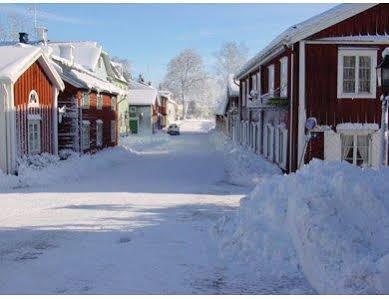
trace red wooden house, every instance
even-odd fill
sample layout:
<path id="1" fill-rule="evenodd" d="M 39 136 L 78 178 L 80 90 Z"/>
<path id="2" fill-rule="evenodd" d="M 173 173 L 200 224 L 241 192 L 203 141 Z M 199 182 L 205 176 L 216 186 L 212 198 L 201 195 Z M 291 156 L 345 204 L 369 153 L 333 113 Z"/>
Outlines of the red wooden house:
<path id="1" fill-rule="evenodd" d="M 54 42 L 48 44 L 48 51 L 51 52 L 51 58 L 53 62 L 60 71 L 60 75 L 65 83 L 65 90 L 59 94 L 58 100 L 58 104 L 63 113 L 61 116 L 58 133 L 60 150 L 70 150 L 82 153 L 89 152 L 94 152 L 103 148 L 117 145 L 118 141 L 118 118 L 117 97 L 122 91 L 111 83 L 107 81 L 107 75 L 105 66 L 106 60 L 102 51 L 101 46 L 94 42 Z"/>
<path id="2" fill-rule="evenodd" d="M 0 45 L 0 169 L 6 173 L 17 173 L 19 157 L 38 154 L 45 152 L 56 155 L 58 151 L 57 136 L 57 94 L 64 89 L 64 85 L 58 73 L 52 66 L 49 60 L 39 47 L 22 43 Z M 22 35 L 22 41 L 26 41 Z"/>
<path id="3" fill-rule="evenodd" d="M 291 27 L 277 37 L 264 49 L 244 65 L 236 75 L 241 84 L 239 104 L 240 118 L 235 124 L 240 142 L 278 165 L 287 172 L 296 170 L 301 165 L 300 160 L 306 163 L 313 158 L 339 161 L 344 160 L 354 164 L 366 166 L 378 166 L 383 163 L 381 155 L 381 112 L 380 89 L 377 85 L 376 68 L 382 59 L 382 52 L 389 44 L 389 4 L 343 4 L 312 18 Z M 306 144 L 305 121 L 311 117 L 317 119 L 317 126 L 312 130 L 315 137 Z"/>

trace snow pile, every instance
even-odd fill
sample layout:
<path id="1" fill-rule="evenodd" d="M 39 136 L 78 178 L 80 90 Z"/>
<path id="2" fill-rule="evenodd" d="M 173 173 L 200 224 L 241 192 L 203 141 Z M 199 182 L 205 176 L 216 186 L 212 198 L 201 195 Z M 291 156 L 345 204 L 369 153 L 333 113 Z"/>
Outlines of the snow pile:
<path id="1" fill-rule="evenodd" d="M 387 194 L 389 193 L 389 169 L 374 170 L 358 168 L 345 162 L 340 163 L 315 160 L 295 174 L 267 177 L 260 183 L 248 197 L 242 200 L 240 208 L 235 218 L 222 220 L 217 228 L 221 238 L 221 252 L 223 256 L 232 258 L 239 257 L 241 261 L 246 262 L 259 272 L 276 277 L 288 276 L 292 279 L 300 279 L 304 275 L 311 285 L 318 293 L 327 294 L 376 294 L 388 294 L 389 268 L 389 202 Z"/>
<path id="2" fill-rule="evenodd" d="M 78 181 L 82 178 L 87 177 L 91 174 L 99 170 L 108 168 L 128 159 L 129 152 L 117 146 L 116 148 L 107 148 L 93 155 L 87 154 L 81 156 L 74 152 L 70 154 L 67 159 L 63 161 L 58 157 L 44 153 L 40 155 L 24 158 L 19 161 L 18 176 L 12 175 L 6 175 L 0 171 L 0 191 L 5 191 L 10 189 L 14 189 L 31 187 L 46 186 L 54 184 L 62 184 L 68 182 Z"/>
<path id="3" fill-rule="evenodd" d="M 226 164 L 226 168 L 229 182 L 238 185 L 252 187 L 261 182 L 266 177 L 276 174 L 280 174 L 283 172 L 274 164 L 269 162 L 261 156 L 252 152 L 249 150 L 239 145 L 235 144 L 222 133 L 215 131 L 212 136 L 213 141 L 217 149 L 221 151 L 224 156 L 224 160 Z"/>

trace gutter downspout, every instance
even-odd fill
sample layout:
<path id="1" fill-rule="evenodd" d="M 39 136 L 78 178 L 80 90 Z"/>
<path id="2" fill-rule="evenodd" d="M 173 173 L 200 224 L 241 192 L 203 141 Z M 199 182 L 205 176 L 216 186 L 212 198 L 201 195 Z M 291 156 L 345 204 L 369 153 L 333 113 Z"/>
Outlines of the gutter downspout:
<path id="1" fill-rule="evenodd" d="M 289 172 L 292 172 L 292 162 L 293 148 L 292 144 L 293 142 L 293 118 L 294 98 L 294 57 L 295 53 L 294 44 L 292 44 L 291 49 L 290 70 L 290 110 L 289 131 Z"/>
<path id="2" fill-rule="evenodd" d="M 304 155 L 305 133 L 306 110 L 305 103 L 305 75 L 306 71 L 305 64 L 305 41 L 299 41 L 299 80 L 298 113 L 298 161 L 302 161 L 302 165 L 304 165 L 304 157 L 301 157 Z M 301 166 L 301 165 L 297 165 L 298 170 Z"/>

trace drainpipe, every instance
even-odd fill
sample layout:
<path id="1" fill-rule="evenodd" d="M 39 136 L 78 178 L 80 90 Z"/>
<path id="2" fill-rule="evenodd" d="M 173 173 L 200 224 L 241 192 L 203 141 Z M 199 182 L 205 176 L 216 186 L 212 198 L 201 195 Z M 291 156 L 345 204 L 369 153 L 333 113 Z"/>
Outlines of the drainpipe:
<path id="1" fill-rule="evenodd" d="M 389 165 L 388 164 L 388 149 L 389 151 L 388 144 L 388 116 L 389 96 L 387 95 L 383 95 L 381 96 L 382 106 L 381 127 L 382 131 L 382 149 L 383 147 L 382 156 L 382 164 L 385 166 Z"/>

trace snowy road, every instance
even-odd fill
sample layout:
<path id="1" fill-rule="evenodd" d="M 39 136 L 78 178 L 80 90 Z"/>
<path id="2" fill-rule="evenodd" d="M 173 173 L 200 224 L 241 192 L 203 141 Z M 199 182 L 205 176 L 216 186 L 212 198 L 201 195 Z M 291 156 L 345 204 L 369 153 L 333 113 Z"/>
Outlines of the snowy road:
<path id="1" fill-rule="evenodd" d="M 0 215 L 0 293 L 89 294 L 117 293 L 122 294 L 153 294 L 236 293 L 269 292 L 265 289 L 255 289 L 256 282 L 249 283 L 245 276 L 234 275 L 217 256 L 217 248 L 210 232 L 216 221 L 222 216 L 233 212 L 247 189 L 231 185 L 227 181 L 222 156 L 215 149 L 207 132 L 207 122 L 183 124 L 183 134 L 177 137 L 159 136 L 134 141 L 109 160 L 86 175 L 62 184 L 52 184 L 42 187 L 28 187 L 0 193 L 1 210 Z"/>

